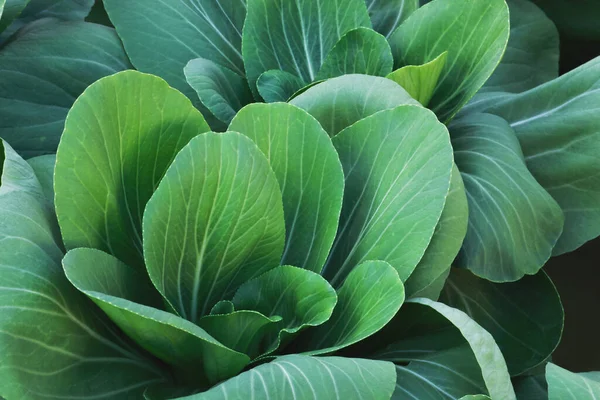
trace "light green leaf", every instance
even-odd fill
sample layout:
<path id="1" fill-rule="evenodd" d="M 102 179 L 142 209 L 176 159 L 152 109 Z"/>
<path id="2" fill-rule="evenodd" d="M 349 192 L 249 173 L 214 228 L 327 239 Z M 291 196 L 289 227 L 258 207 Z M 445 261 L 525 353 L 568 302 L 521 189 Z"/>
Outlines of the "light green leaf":
<path id="1" fill-rule="evenodd" d="M 0 0 L 0 33 L 2 33 L 21 13 L 26 6 L 29 0 Z"/>
<path id="2" fill-rule="evenodd" d="M 478 278 L 467 270 L 453 269 L 442 294 L 441 301 L 466 313 L 494 337 L 505 358 L 511 375 L 516 376 L 544 362 L 555 350 L 561 339 L 564 320 L 564 313 L 558 293 L 549 277 L 541 270 L 536 276 L 527 276 L 517 282 L 497 284 Z"/>
<path id="3" fill-rule="evenodd" d="M 491 335 L 461 311 L 427 299 L 413 299 L 407 301 L 395 318 L 381 331 L 369 339 L 365 350 L 371 348 L 370 357 L 395 362 L 398 375 L 394 399 L 416 398 L 420 399 L 459 398 L 466 395 L 484 393 L 495 399 L 513 400 L 515 396 L 503 356 Z"/>
<path id="4" fill-rule="evenodd" d="M 384 76 L 390 73 L 393 67 L 393 59 L 390 47 L 385 37 L 369 28 L 361 27 L 350 31 L 345 34 L 330 51 L 316 76 L 316 80 L 323 80 L 349 74 L 361 74 L 377 76 Z"/>
<path id="5" fill-rule="evenodd" d="M 257 89 L 260 95 L 267 103 L 280 102 L 285 102 L 293 96 L 293 95 L 304 87 L 304 82 L 296 76 L 287 72 L 279 70 L 269 70 L 260 75 L 257 81 Z"/>
<path id="6" fill-rule="evenodd" d="M 263 152 L 267 158 L 279 182 L 281 188 L 286 225 L 286 245 L 281 263 L 300 267 L 319 273 L 324 265 L 336 235 L 341 208 L 344 189 L 344 175 L 338 155 L 329 137 L 316 120 L 303 110 L 285 103 L 276 104 L 255 104 L 248 106 L 238 113 L 230 126 L 231 130 L 239 132 L 251 138 Z"/>
<path id="7" fill-rule="evenodd" d="M 177 155 L 146 207 L 143 220 L 144 240 L 144 254 L 148 271 L 153 283 L 181 316 L 193 322 L 206 315 L 217 302 L 230 297 L 241 284 L 277 266 L 281 258 L 285 239 L 285 229 L 281 193 L 277 180 L 264 155 L 249 138 L 237 133 L 229 132 L 224 134 L 208 133 L 197 136 Z"/>
<path id="8" fill-rule="evenodd" d="M 425 5 L 413 13 L 395 32 L 389 40 L 394 55 L 396 68 L 408 65 L 421 65 L 429 62 L 444 52 L 448 51 L 448 58 L 429 106 L 443 122 L 449 121 L 477 92 L 490 76 L 503 56 L 509 36 L 509 10 L 504 0 L 458 0 L 448 1 L 438 0 Z"/>
<path id="9" fill-rule="evenodd" d="M 228 124 L 242 107 L 253 101 L 252 94 L 245 79 L 241 76 L 225 67 L 221 66 L 213 61 L 201 58 L 197 58 L 189 62 L 184 69 L 187 82 L 195 90 L 204 106 L 210 110 L 212 114 L 224 123 Z"/>
<path id="10" fill-rule="evenodd" d="M 507 120 L 516 132 L 525 156 L 528 168 L 536 179 L 552 196 L 560 205 L 565 215 L 565 225 L 563 233 L 554 250 L 554 255 L 562 254 L 576 249 L 586 242 L 600 235 L 600 149 L 600 122 L 597 113 L 600 108 L 600 57 L 591 61 L 553 81 L 518 95 L 504 95 L 487 105 L 487 111 L 498 115 Z"/>
<path id="11" fill-rule="evenodd" d="M 297 76 L 305 85 L 314 81 L 328 53 L 346 32 L 362 26 L 367 27 L 371 26 L 364 0 L 292 0 L 248 0 L 248 12 L 243 31 L 243 48 L 244 62 L 250 87 L 254 90 L 257 80 L 262 73 L 271 70 L 281 70 Z"/>
<path id="12" fill-rule="evenodd" d="M 128 68 L 130 65 L 114 29 L 85 22 L 61 22 L 51 19 L 46 19 L 31 24 L 5 45 L 0 53 L 0 136 L 6 140 L 21 154 L 27 157 L 48 153 L 55 152 L 64 126 L 65 117 L 78 96 L 92 83 L 103 77 Z"/>
<path id="13" fill-rule="evenodd" d="M 324 278 L 313 272 L 290 266 L 280 266 L 242 285 L 236 293 L 232 300 L 237 310 L 255 310 L 268 317 L 278 316 L 283 319 L 269 332 L 265 341 L 266 345 L 262 350 L 265 355 L 269 354 L 286 344 L 299 333 L 307 328 L 320 325 L 327 321 L 331 316 L 337 301 L 337 297 L 335 291 Z"/>
<path id="14" fill-rule="evenodd" d="M 250 360 L 246 355 L 233 351 L 220 343 L 198 326 L 173 314 L 158 309 L 160 297 L 145 273 L 124 264 L 112 256 L 97 250 L 81 248 L 69 251 L 63 260 L 63 266 L 68 279 L 76 288 L 89 297 L 133 340 L 148 351 L 165 362 L 174 366 L 184 378 L 197 385 L 206 384 L 210 385 L 234 376 L 241 371 Z M 215 358 L 221 362 L 215 363 Z"/>
<path id="15" fill-rule="evenodd" d="M 529 0 L 508 0 L 510 11 L 510 38 L 502 61 L 481 90 L 481 92 L 491 92 L 498 91 L 519 93 L 533 88 L 558 77 L 559 68 L 559 34 L 553 22 L 545 15 L 543 11 Z"/>
<path id="16" fill-rule="evenodd" d="M 431 241 L 423 257 L 413 272 L 405 283 L 407 298 L 420 297 L 426 297 L 433 300 L 437 300 L 446 280 L 453 262 L 461 247 L 467 231 L 468 221 L 468 204 L 463 182 L 456 165 L 453 165 L 450 187 L 445 205 Z"/>
<path id="17" fill-rule="evenodd" d="M 454 122 L 449 126 L 456 163 L 462 174 L 469 202 L 469 228 L 461 251 L 455 265 L 469 269 L 477 275 L 496 282 L 516 281 L 524 276 L 537 273 L 552 254 L 552 250 L 561 234 L 564 218 L 559 205 L 537 181 L 528 170 L 517 138 L 508 123 L 502 119 L 490 114 L 471 114 Z"/>
<path id="18" fill-rule="evenodd" d="M 396 314 L 404 301 L 404 287 L 397 273 L 392 266 L 383 261 L 366 261 L 352 270 L 342 287 L 338 291 L 338 302 L 330 319 L 325 323 L 315 328 L 308 330 L 302 337 L 300 347 L 305 354 L 313 355 L 331 353 L 356 343 L 374 334 L 386 325 Z"/>
<path id="19" fill-rule="evenodd" d="M 69 397 L 124 400 L 141 396 L 146 386 L 166 380 L 157 365 L 121 334 L 115 326 L 85 297 L 72 287 L 65 277 L 59 263 L 63 255 L 60 248 L 58 230 L 53 213 L 43 196 L 41 186 L 34 187 L 35 176 L 28 164 L 11 151 L 3 157 L 2 184 L 0 188 L 0 254 L 2 261 L 0 268 L 0 301 L 2 305 L 0 316 L 0 349 L 3 359 L 0 369 L 0 392 L 5 398 L 20 399 L 48 397 L 59 398 Z M 5 151 L 11 148 L 4 142 Z"/>
<path id="20" fill-rule="evenodd" d="M 256 400 L 279 399 L 300 400 L 311 399 L 352 400 L 378 400 L 389 399 L 392 393 L 395 380 L 393 364 L 379 361 L 336 357 L 313 357 L 293 355 L 278 358 L 273 362 L 256 367 L 242 374 L 223 383 L 204 393 L 183 398 L 180 400 L 214 400 L 241 399 L 247 397 L 249 388 L 253 388 L 252 396 Z"/>
<path id="21" fill-rule="evenodd" d="M 255 311 L 243 310 L 245 311 L 232 311 L 232 313 L 208 315 L 203 317 L 198 321 L 198 325 L 222 344 L 234 350 L 247 355 L 252 359 L 254 359 L 261 355 L 262 350 L 260 346 L 268 330 L 273 330 L 275 325 L 283 319 L 279 316 L 267 317 L 260 313 Z"/>
<path id="22" fill-rule="evenodd" d="M 132 71 L 126 71 L 101 80 L 89 87 L 73 106 L 67 118 L 64 134 L 58 150 L 56 170 L 56 207 L 62 233 L 67 249 L 87 247 L 105 251 L 134 267 L 144 268 L 142 245 L 142 214 L 147 203 L 177 152 L 193 137 L 210 129 L 203 117 L 182 94 L 171 88 L 161 78 Z"/>
<path id="23" fill-rule="evenodd" d="M 54 209 L 54 190 L 53 186 L 54 174 L 54 169 L 56 161 L 56 155 L 52 154 L 37 157 L 29 159 L 28 162 L 35 174 L 38 180 L 44 194 L 49 203 L 50 203 Z"/>
<path id="24" fill-rule="evenodd" d="M 419 8 L 419 0 L 366 0 L 368 11 L 375 30 L 383 35 L 388 39 L 400 24 L 415 11 Z"/>
<path id="25" fill-rule="evenodd" d="M 570 372 L 552 363 L 548 363 L 546 371 L 546 377 L 548 385 L 548 400 L 594 400 L 600 397 L 600 383 L 595 379 L 591 379 L 587 374 L 578 374 Z"/>
<path id="26" fill-rule="evenodd" d="M 423 256 L 440 218 L 449 189 L 452 166 L 452 152 L 448 132 L 431 111 L 418 106 L 402 106 L 377 113 L 354 124 L 333 138 L 333 142 L 339 154 L 346 176 L 346 185 L 339 230 L 330 257 L 322 274 L 337 288 L 355 266 L 367 260 L 385 260 L 396 269 L 403 281 L 409 277 Z"/>
<path id="27" fill-rule="evenodd" d="M 422 65 L 410 65 L 400 68 L 387 76 L 387 78 L 392 80 L 404 88 L 410 95 L 424 106 L 428 105 L 433 95 L 442 72 L 446 64 L 448 52 L 446 51 L 431 61 Z"/>
<path id="28" fill-rule="evenodd" d="M 358 121 L 379 111 L 390 109 L 405 104 L 419 104 L 401 87 L 388 79 L 363 75 L 348 75 L 328 80 L 312 87 L 293 99 L 290 103 L 305 110 L 319 121 L 322 126 L 330 136 L 334 136 L 344 129 Z"/>

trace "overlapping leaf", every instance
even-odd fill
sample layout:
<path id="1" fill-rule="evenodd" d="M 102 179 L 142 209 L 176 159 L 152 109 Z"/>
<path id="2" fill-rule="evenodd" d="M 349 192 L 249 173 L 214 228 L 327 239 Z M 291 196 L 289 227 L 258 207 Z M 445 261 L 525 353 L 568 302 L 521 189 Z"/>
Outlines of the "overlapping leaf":
<path id="1" fill-rule="evenodd" d="M 597 399 L 600 395 L 600 381 L 598 373 L 582 373 L 578 374 L 570 372 L 554 364 L 548 363 L 546 370 L 546 377 L 548 385 L 548 396 L 549 400 L 592 400 Z"/>
<path id="2" fill-rule="evenodd" d="M 388 38 L 390 37 L 398 26 L 416 10 L 419 8 L 419 0 L 366 0 L 367 8 L 375 30 Z"/>

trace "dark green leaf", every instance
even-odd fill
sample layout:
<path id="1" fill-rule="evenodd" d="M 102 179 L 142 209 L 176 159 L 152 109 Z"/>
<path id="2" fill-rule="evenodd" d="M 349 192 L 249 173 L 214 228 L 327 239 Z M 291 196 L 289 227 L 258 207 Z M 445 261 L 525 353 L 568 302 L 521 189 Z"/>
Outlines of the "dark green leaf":
<path id="1" fill-rule="evenodd" d="M 286 102 L 298 91 L 304 87 L 304 82 L 296 76 L 290 73 L 280 70 L 269 70 L 260 75 L 257 81 L 257 88 L 260 95 L 267 103 L 277 102 Z"/>
<path id="2" fill-rule="evenodd" d="M 241 284 L 277 266 L 281 258 L 285 239 L 285 229 L 281 193 L 278 182 L 265 156 L 251 140 L 241 134 L 229 132 L 224 134 L 208 133 L 197 136 L 178 154 L 146 207 L 143 220 L 144 240 L 144 254 L 149 274 L 154 284 L 181 316 L 193 322 L 209 312 L 216 303 L 231 296 Z"/>
<path id="3" fill-rule="evenodd" d="M 63 137 L 58 150 L 56 172 L 56 207 L 66 248 L 89 247 L 106 251 L 132 266 L 144 268 L 142 249 L 142 214 L 147 203 L 177 152 L 193 137 L 209 129 L 202 116 L 182 94 L 171 88 L 160 78 L 133 71 L 126 71 L 96 82 L 78 99 L 69 113 Z"/>
<path id="4" fill-rule="evenodd" d="M 352 270 L 342 287 L 338 291 L 338 302 L 330 319 L 325 323 L 315 328 L 309 330 L 303 335 L 301 347 L 304 353 L 313 355 L 331 353 L 358 342 L 374 334 L 386 325 L 396 314 L 404 301 L 404 287 L 397 273 L 393 267 L 384 261 L 366 261 Z"/>
<path id="5" fill-rule="evenodd" d="M 286 222 L 286 246 L 281 263 L 301 267 L 319 273 L 324 265 L 336 235 L 341 208 L 344 189 L 344 174 L 336 151 L 329 137 L 316 120 L 303 110 L 288 104 L 253 104 L 243 109 L 235 118 L 230 126 L 231 130 L 239 132 L 251 138 L 265 154 L 280 184 Z"/>
<path id="6" fill-rule="evenodd" d="M 409 277 L 423 256 L 440 218 L 449 189 L 452 166 L 452 152 L 448 132 L 431 111 L 418 106 L 401 106 L 394 109 L 379 112 L 356 123 L 340 133 L 333 139 L 346 175 L 345 193 L 338 234 L 323 274 L 337 288 L 355 266 L 367 260 L 380 260 L 389 262 L 398 272 L 403 281 Z"/>
<path id="7" fill-rule="evenodd" d="M 441 301 L 466 313 L 493 336 L 505 357 L 511 375 L 518 375 L 542 363 L 553 353 L 561 339 L 564 319 L 564 313 L 559 296 L 550 278 L 542 271 L 534 276 L 527 276 L 515 283 L 497 284 L 478 278 L 466 270 L 454 269 L 450 275 L 441 297 Z"/>
<path id="8" fill-rule="evenodd" d="M 331 79 L 310 88 L 293 99 L 290 103 L 305 110 L 318 120 L 330 136 L 334 136 L 354 123 L 379 111 L 390 109 L 405 104 L 419 104 L 401 87 L 388 79 L 363 75 L 349 75 Z"/>
<path id="9" fill-rule="evenodd" d="M 513 384 L 518 400 L 548 400 L 548 386 L 544 372 L 543 374 L 521 376 L 513 379 Z"/>
<path id="10" fill-rule="evenodd" d="M 443 211 L 431 241 L 423 257 L 405 284 L 407 298 L 420 297 L 426 297 L 436 301 L 450 272 L 450 267 L 461 247 L 467 231 L 468 219 L 468 204 L 463 182 L 458 170 L 455 165 L 452 170 L 452 174 L 449 191 Z"/>
<path id="11" fill-rule="evenodd" d="M 393 364 L 379 361 L 336 357 L 313 357 L 293 355 L 281 357 L 270 363 L 256 367 L 204 393 L 184 398 L 180 400 L 213 400 L 242 399 L 248 396 L 249 388 L 253 388 L 252 396 L 256 399 L 285 399 L 293 400 L 316 399 L 347 400 L 381 400 L 390 398 L 395 380 Z"/>
<path id="12" fill-rule="evenodd" d="M 433 95 L 439 80 L 441 74 L 446 64 L 448 52 L 446 51 L 433 60 L 423 65 L 410 65 L 400 68 L 387 76 L 387 78 L 392 80 L 404 88 L 410 95 L 424 106 L 428 105 Z"/>
<path id="13" fill-rule="evenodd" d="M 373 24 L 374 30 L 389 38 L 398 26 L 415 11 L 419 8 L 419 0 L 366 0 L 367 8 Z"/>
<path id="14" fill-rule="evenodd" d="M 90 84 L 103 77 L 131 67 L 114 29 L 85 22 L 61 22 L 51 19 L 46 19 L 31 24 L 19 32 L 17 36 L 3 47 L 0 53 L 0 136 L 6 140 L 21 154 L 28 157 L 56 151 L 67 113 L 77 98 Z"/>
<path id="15" fill-rule="evenodd" d="M 281 70 L 297 76 L 305 85 L 315 80 L 319 70 L 329 52 L 343 35 L 350 30 L 363 26 L 367 28 L 371 26 L 364 0 L 248 0 L 248 12 L 243 31 L 243 52 L 246 71 L 251 88 L 255 88 L 257 80 L 262 73 L 271 70 Z"/>
<path id="16" fill-rule="evenodd" d="M 184 70 L 187 82 L 195 90 L 204 106 L 210 110 L 212 114 L 224 123 L 229 124 L 237 112 L 244 106 L 252 102 L 253 98 L 245 78 L 230 70 L 210 60 L 199 58 L 189 61 Z"/>
<path id="17" fill-rule="evenodd" d="M 438 0 L 425 5 L 414 13 L 395 31 L 390 40 L 396 68 L 408 65 L 420 65 L 428 63 L 444 52 L 448 51 L 448 59 L 430 103 L 430 108 L 437 114 L 441 121 L 447 122 L 473 97 L 490 76 L 498 64 L 504 53 L 509 35 L 509 15 L 508 8 L 504 0 L 458 0 L 450 1 Z"/>
<path id="18" fill-rule="evenodd" d="M 597 40 L 600 38 L 600 28 L 597 18 L 600 12 L 600 3 L 593 0 L 586 0 L 577 2 L 576 5 L 570 0 L 534 0 L 532 1 L 542 8 L 557 25 L 560 31 L 566 36 L 570 36 L 578 39 Z"/>
<path id="19" fill-rule="evenodd" d="M 390 47 L 384 36 L 368 28 L 361 27 L 347 32 L 330 51 L 316 76 L 316 80 L 323 80 L 349 74 L 361 74 L 379 76 L 385 76 L 391 72 L 393 67 L 393 59 Z"/>
<path id="20" fill-rule="evenodd" d="M 249 363 L 250 359 L 245 355 L 234 351 L 224 346 L 196 325 L 175 315 L 156 308 L 160 303 L 160 297 L 145 273 L 124 264 L 112 256 L 97 250 L 81 248 L 69 251 L 63 260 L 63 267 L 68 278 L 75 287 L 94 301 L 129 337 L 152 354 L 177 368 L 184 377 L 199 385 L 203 383 L 213 384 L 236 375 Z M 218 359 L 219 363 L 212 360 Z"/>
<path id="21" fill-rule="evenodd" d="M 534 178 L 527 168 L 517 137 L 507 122 L 496 116 L 488 114 L 472 114 L 451 123 L 450 128 L 456 163 L 462 174 L 469 202 L 469 228 L 456 265 L 469 269 L 477 275 L 496 282 L 516 281 L 524 276 L 537 273 L 550 257 L 554 246 L 561 234 L 564 218 L 559 205 Z"/>
<path id="22" fill-rule="evenodd" d="M 0 33 L 2 33 L 21 13 L 26 6 L 29 0 L 0 0 Z"/>
<path id="23" fill-rule="evenodd" d="M 2 355 L 2 373 L 0 377 L 0 393 L 8 399 L 49 398 L 75 397 L 85 399 L 123 400 L 140 397 L 146 386 L 166 380 L 159 368 L 131 342 L 123 337 L 116 327 L 85 297 L 75 290 L 66 279 L 59 263 L 63 255 L 60 249 L 58 230 L 53 213 L 43 196 L 41 186 L 35 184 L 35 175 L 26 162 L 21 159 L 4 142 L 5 157 L 0 194 L 0 255 L 2 262 L 0 266 L 0 297 L 3 301 L 0 316 L 0 351 Z"/>
<path id="24" fill-rule="evenodd" d="M 548 385 L 548 400 L 594 400 L 600 397 L 600 383 L 596 376 L 591 376 L 582 373 L 578 374 L 570 372 L 552 363 L 548 363 L 546 371 L 546 377 Z"/>
<path id="25" fill-rule="evenodd" d="M 319 326 L 328 320 L 331 316 L 337 301 L 336 293 L 326 280 L 316 273 L 291 266 L 280 266 L 242 285 L 236 293 L 233 300 L 236 310 L 255 310 L 268 317 L 278 316 L 282 318 L 274 330 L 269 333 L 263 353 L 269 354 L 286 344 L 301 331 L 313 326 Z"/>

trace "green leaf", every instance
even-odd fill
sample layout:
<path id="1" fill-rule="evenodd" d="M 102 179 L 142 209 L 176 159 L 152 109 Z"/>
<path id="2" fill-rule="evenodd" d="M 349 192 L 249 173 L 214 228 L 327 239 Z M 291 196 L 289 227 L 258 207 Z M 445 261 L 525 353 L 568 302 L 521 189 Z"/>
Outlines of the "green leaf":
<path id="1" fill-rule="evenodd" d="M 210 110 L 212 114 L 224 123 L 229 124 L 237 112 L 244 106 L 252 102 L 253 98 L 245 78 L 230 70 L 210 60 L 198 58 L 189 62 L 184 69 L 187 82 L 195 90 L 204 106 Z"/>
<path id="2" fill-rule="evenodd" d="M 0 0 L 0 33 L 2 33 L 21 13 L 26 6 L 29 0 Z"/>
<path id="3" fill-rule="evenodd" d="M 313 357 L 293 355 L 278 358 L 274 361 L 254 368 L 201 394 L 187 397 L 180 400 L 214 400 L 241 399 L 247 397 L 249 388 L 253 388 L 252 396 L 256 399 L 285 399 L 294 400 L 315 399 L 350 400 L 372 400 L 389 399 L 392 393 L 395 380 L 393 364 L 379 361 L 336 357 Z"/>
<path id="4" fill-rule="evenodd" d="M 520 377 L 513 378 L 513 384 L 518 400 L 548 400 L 548 386 L 545 374 L 545 366 L 542 374 L 518 376 Z"/>
<path id="5" fill-rule="evenodd" d="M 385 260 L 396 269 L 403 281 L 409 277 L 423 256 L 440 218 L 449 189 L 452 166 L 452 152 L 448 132 L 431 111 L 418 106 L 402 106 L 377 113 L 354 124 L 333 138 L 333 142 L 339 154 L 346 176 L 346 184 L 339 231 L 327 264 L 322 273 L 336 288 L 355 266 L 367 260 Z"/>
<path id="6" fill-rule="evenodd" d="M 46 198 L 54 209 L 54 190 L 53 186 L 54 176 L 54 171 L 56 160 L 56 155 L 52 154 L 37 157 L 29 159 L 28 162 L 35 174 L 39 182 L 43 192 Z"/>
<path id="7" fill-rule="evenodd" d="M 461 247 L 467 231 L 468 221 L 468 204 L 463 182 L 456 165 L 453 165 L 450 187 L 445 205 L 431 241 L 423 257 L 413 272 L 405 283 L 407 298 L 424 297 L 437 300 L 449 273 L 451 266 Z"/>
<path id="8" fill-rule="evenodd" d="M 342 287 L 338 291 L 338 302 L 330 319 L 325 323 L 315 328 L 308 330 L 302 337 L 300 347 L 305 354 L 313 355 L 331 353 L 356 343 L 374 334 L 386 325 L 396 314 L 404 301 L 404 287 L 395 269 L 385 261 L 366 261 L 352 270 Z"/>
<path id="9" fill-rule="evenodd" d="M 227 300 L 220 300 L 211 310 L 210 315 L 220 315 L 233 313 L 235 310 L 234 305 L 231 301 Z"/>
<path id="10" fill-rule="evenodd" d="M 296 76 L 287 72 L 279 70 L 270 70 L 261 74 L 257 81 L 257 89 L 260 95 L 267 103 L 278 102 L 285 102 L 293 96 L 293 95 L 304 87 L 304 82 Z"/>
<path id="11" fill-rule="evenodd" d="M 276 324 L 283 319 L 279 316 L 267 317 L 260 313 L 255 311 L 243 310 L 245 311 L 232 311 L 231 313 L 223 314 L 208 315 L 203 317 L 198 321 L 198 325 L 221 343 L 230 348 L 241 353 L 248 355 L 250 359 L 254 359 L 261 355 L 261 343 L 265 336 L 268 330 L 272 330 Z"/>
<path id="12" fill-rule="evenodd" d="M 489 396 L 485 395 L 468 395 L 460 398 L 460 400 L 491 400 L 491 398 Z"/>
<path id="13" fill-rule="evenodd" d="M 300 267 L 319 273 L 324 265 L 336 235 L 344 188 L 344 174 L 336 151 L 329 137 L 316 120 L 303 110 L 285 103 L 276 104 L 255 104 L 248 106 L 238 113 L 230 126 L 231 130 L 239 132 L 251 138 L 264 153 L 277 177 L 281 188 L 286 225 L 286 245 L 281 263 Z"/>
<path id="14" fill-rule="evenodd" d="M 573 3 L 568 0 L 533 0 L 556 24 L 563 35 L 579 39 L 590 40 L 597 41 L 600 37 L 600 28 L 597 22 L 597 17 L 600 11 L 600 4 L 595 1 L 583 1 L 577 3 L 577 7 L 573 7 Z"/>
<path id="15" fill-rule="evenodd" d="M 396 68 L 408 65 L 420 65 L 428 63 L 444 52 L 448 51 L 448 58 L 429 106 L 438 116 L 441 121 L 447 122 L 473 97 L 490 76 L 500 61 L 505 50 L 509 35 L 509 15 L 508 8 L 504 0 L 460 0 L 448 1 L 438 0 L 425 5 L 414 13 L 395 31 L 390 40 Z"/>
<path id="16" fill-rule="evenodd" d="M 515 399 L 507 368 L 501 352 L 491 335 L 461 311 L 427 299 L 413 299 L 407 301 L 395 318 L 381 331 L 368 340 L 371 347 L 370 357 L 395 362 L 398 375 L 394 399 L 416 398 L 421 399 L 456 398 L 467 395 L 484 393 L 495 399 Z"/>
<path id="17" fill-rule="evenodd" d="M 428 105 L 433 95 L 442 72 L 446 64 L 448 52 L 446 51 L 431 61 L 422 65 L 410 65 L 400 68 L 387 76 L 387 78 L 392 80 L 404 88 L 410 95 L 424 106 Z"/>
<path id="18" fill-rule="evenodd" d="M 265 341 L 266 345 L 261 351 L 265 354 L 269 354 L 286 344 L 300 332 L 310 327 L 320 325 L 327 321 L 331 316 L 337 301 L 336 293 L 326 280 L 316 273 L 291 266 L 281 266 L 267 272 L 262 275 L 243 284 L 236 293 L 232 300 L 237 310 L 255 310 L 266 316 L 272 317 L 277 316 L 282 318 L 275 328 L 269 331 Z"/>
<path id="19" fill-rule="evenodd" d="M 519 93 L 533 88 L 558 77 L 559 68 L 559 34 L 553 22 L 545 15 L 543 11 L 529 0 L 508 0 L 510 11 L 510 38 L 503 59 L 493 74 L 483 87 L 481 92 L 491 92 L 498 91 Z"/>
<path id="20" fill-rule="evenodd" d="M 419 8 L 419 0 L 366 0 L 369 14 L 375 31 L 377 31 L 388 39 L 400 24 L 415 11 Z"/>
<path id="21" fill-rule="evenodd" d="M 535 178 L 552 196 L 560 205 L 565 215 L 565 225 L 563 233 L 554 250 L 554 255 L 562 254 L 576 249 L 586 242 L 600 235 L 600 144 L 600 123 L 597 116 L 597 111 L 600 107 L 600 57 L 591 61 L 553 81 L 518 95 L 505 95 L 495 99 L 487 105 L 486 111 L 500 116 L 508 121 L 517 134 L 529 169 Z"/>
<path id="22" fill-rule="evenodd" d="M 537 181 L 527 168 L 518 140 L 508 123 L 497 116 L 486 114 L 471 114 L 454 122 L 449 126 L 456 163 L 462 174 L 469 202 L 469 229 L 455 266 L 468 268 L 477 275 L 496 282 L 516 281 L 524 276 L 537 273 L 550 257 L 554 246 L 561 234 L 564 218 L 559 205 Z"/>
<path id="23" fill-rule="evenodd" d="M 243 52 L 246 71 L 250 86 L 254 91 L 259 75 L 270 70 L 281 70 L 297 76 L 305 85 L 314 81 L 328 53 L 346 32 L 362 26 L 367 27 L 371 26 L 364 0 L 295 0 L 248 0 L 247 16 L 243 31 Z"/>
<path id="24" fill-rule="evenodd" d="M 541 270 L 536 276 L 527 276 L 515 283 L 497 284 L 478 278 L 466 270 L 454 269 L 450 275 L 441 297 L 441 301 L 466 313 L 494 337 L 505 358 L 511 375 L 516 376 L 544 362 L 555 350 L 561 339 L 564 320 L 564 313 L 558 293 L 549 277 Z"/>
<path id="25" fill-rule="evenodd" d="M 206 315 L 217 302 L 231 296 L 241 284 L 279 265 L 284 245 L 285 231 L 281 192 L 276 178 L 263 154 L 249 138 L 237 133 L 229 132 L 224 134 L 206 133 L 196 137 L 177 155 L 146 207 L 143 220 L 144 240 L 144 254 L 148 271 L 153 283 L 181 316 L 193 322 Z"/>
<path id="26" fill-rule="evenodd" d="M 548 363 L 546 371 L 546 377 L 548 384 L 548 396 L 549 400 L 594 400 L 600 396 L 600 382 L 586 374 L 578 374 L 570 372 L 552 363 Z"/>
<path id="27" fill-rule="evenodd" d="M 178 369 L 180 373 L 197 385 L 201 382 L 210 385 L 236 375 L 250 362 L 249 358 L 224 346 L 198 326 L 173 314 L 158 309 L 160 297 L 145 273 L 124 264 L 112 256 L 97 250 L 81 248 L 69 251 L 63 260 L 63 266 L 67 277 L 74 286 L 93 300 L 124 332 L 138 344 L 157 357 Z M 220 362 L 214 363 L 217 358 Z"/>
<path id="28" fill-rule="evenodd" d="M 1 49 L 0 57 L 0 136 L 6 140 L 21 154 L 27 157 L 55 152 L 64 126 L 65 117 L 78 96 L 92 83 L 103 77 L 131 67 L 114 29 L 85 22 L 60 22 L 51 18 L 31 23 Z"/>
<path id="29" fill-rule="evenodd" d="M 349 74 L 361 74 L 377 76 L 384 76 L 390 73 L 393 67 L 393 59 L 390 47 L 385 37 L 369 28 L 361 27 L 347 32 L 330 51 L 316 76 L 316 80 L 323 80 Z"/>
<path id="30" fill-rule="evenodd" d="M 419 105 L 403 88 L 388 79 L 363 75 L 347 75 L 328 80 L 312 87 L 293 99 L 290 103 L 305 110 L 319 121 L 322 126 L 330 136 L 334 136 L 344 129 L 358 121 L 379 111 L 390 109 L 405 104 Z"/>
<path id="31" fill-rule="evenodd" d="M 41 185 L 35 186 L 35 177 L 31 168 L 4 142 L 4 163 L 0 193 L 0 256 L 2 260 L 0 267 L 0 296 L 2 307 L 0 315 L 0 351 L 2 355 L 2 373 L 0 377 L 0 392 L 5 398 L 18 399 L 49 397 L 58 398 L 68 397 L 124 400 L 141 396 L 146 386 L 167 380 L 157 365 L 121 334 L 115 326 L 85 297 L 72 287 L 65 277 L 59 263 L 63 256 L 60 246 L 58 230 L 52 210 L 43 197 Z"/>
<path id="32" fill-rule="evenodd" d="M 144 268 L 142 245 L 142 214 L 147 203 L 177 152 L 194 136 L 209 129 L 202 116 L 182 94 L 171 88 L 160 78 L 133 71 L 126 71 L 101 80 L 89 87 L 73 106 L 67 118 L 64 134 L 58 150 L 56 170 L 56 207 L 62 233 L 67 249 L 87 247 L 105 251 L 134 267 Z"/>

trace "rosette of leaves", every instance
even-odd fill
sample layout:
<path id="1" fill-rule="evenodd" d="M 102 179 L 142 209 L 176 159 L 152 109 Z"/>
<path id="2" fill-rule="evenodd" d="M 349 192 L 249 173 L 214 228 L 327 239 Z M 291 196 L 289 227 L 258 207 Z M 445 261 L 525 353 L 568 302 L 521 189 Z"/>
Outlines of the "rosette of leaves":
<path id="1" fill-rule="evenodd" d="M 248 105 L 238 113 L 225 133 L 214 133 L 189 100 L 158 77 L 128 70 L 100 80 L 87 88 L 70 110 L 57 154 L 24 160 L 4 141 L 0 197 L 0 355 L 0 394 L 8 399 L 71 398 L 117 399 L 144 398 L 228 399 L 241 397 L 295 399 L 373 399 L 483 395 L 504 399 L 515 399 L 506 363 L 492 336 L 460 310 L 425 298 L 406 299 L 406 293 L 430 286 L 425 275 L 442 242 L 460 248 L 460 240 L 442 240 L 459 226 L 466 232 L 465 194 L 458 174 L 454 171 L 449 133 L 430 110 L 410 103 L 366 117 L 331 138 L 316 119 L 299 107 L 284 103 Z"/>

